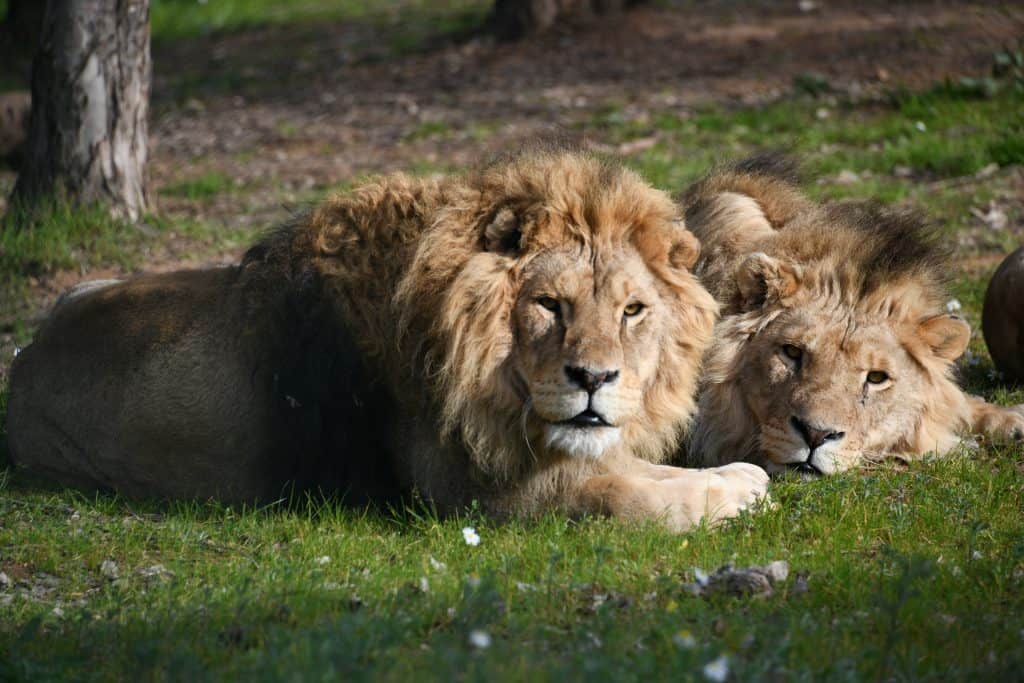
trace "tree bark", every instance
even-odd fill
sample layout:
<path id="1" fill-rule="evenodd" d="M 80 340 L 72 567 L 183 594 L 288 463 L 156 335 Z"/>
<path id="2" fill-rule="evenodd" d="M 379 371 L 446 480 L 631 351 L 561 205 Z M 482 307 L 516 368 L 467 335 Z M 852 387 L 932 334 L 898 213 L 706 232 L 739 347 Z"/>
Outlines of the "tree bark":
<path id="1" fill-rule="evenodd" d="M 33 64 L 32 85 L 32 109 L 25 161 L 12 195 L 12 203 L 30 208 L 48 200 L 66 201 L 77 205 L 101 203 L 108 205 L 114 215 L 136 221 L 148 205 L 145 171 L 148 134 L 147 122 L 151 72 L 149 22 L 149 0 L 47 0 L 40 45 Z"/>
<path id="2" fill-rule="evenodd" d="M 567 21 L 587 20 L 596 16 L 616 12 L 633 5 L 638 4 L 644 0 L 496 0 L 491 17 L 491 25 L 496 34 L 503 39 L 516 39 L 531 34 L 543 33 Z"/>

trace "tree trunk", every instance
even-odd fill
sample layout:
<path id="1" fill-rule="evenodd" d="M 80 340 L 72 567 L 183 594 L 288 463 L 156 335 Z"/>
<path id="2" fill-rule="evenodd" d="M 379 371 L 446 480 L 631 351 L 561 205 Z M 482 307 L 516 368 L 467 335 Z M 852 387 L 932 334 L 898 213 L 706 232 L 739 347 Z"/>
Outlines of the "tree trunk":
<path id="1" fill-rule="evenodd" d="M 638 4 L 644 0 L 496 0 L 491 19 L 491 26 L 501 39 L 516 39 L 529 34 L 543 33 L 567 21 L 576 22 L 589 19 L 595 16 L 619 11 L 629 6 Z"/>
<path id="2" fill-rule="evenodd" d="M 151 71 L 149 29 L 149 0 L 48 0 L 43 21 L 41 42 L 33 64 L 31 121 L 25 160 L 12 195 L 12 203 L 30 208 L 42 202 L 54 200 L 80 204 L 109 204 L 112 214 L 135 221 L 147 207 L 145 164 L 147 156 L 147 121 Z"/>

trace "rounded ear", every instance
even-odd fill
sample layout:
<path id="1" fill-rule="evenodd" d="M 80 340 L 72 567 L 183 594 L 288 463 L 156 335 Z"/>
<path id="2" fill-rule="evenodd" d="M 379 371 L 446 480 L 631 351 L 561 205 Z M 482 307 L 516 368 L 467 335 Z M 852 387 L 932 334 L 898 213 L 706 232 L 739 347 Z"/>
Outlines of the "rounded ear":
<path id="1" fill-rule="evenodd" d="M 793 294 L 799 285 L 800 271 L 798 266 L 777 260 L 761 252 L 757 252 L 746 258 L 739 266 L 736 273 L 736 278 L 743 310 L 751 310 L 761 307 L 769 303 L 776 302 Z"/>
<path id="2" fill-rule="evenodd" d="M 947 361 L 953 361 L 960 357 L 966 350 L 970 340 L 971 332 L 970 326 L 960 317 L 946 314 L 942 314 L 926 319 L 918 325 L 917 332 L 922 341 L 927 344 L 935 355 Z"/>
<path id="3" fill-rule="evenodd" d="M 696 236 L 685 228 L 685 224 L 681 221 L 677 221 L 672 224 L 676 229 L 673 235 L 674 242 L 669 250 L 669 263 L 676 268 L 692 270 L 698 259 L 701 251 L 701 245 Z"/>
<path id="4" fill-rule="evenodd" d="M 521 237 L 520 222 L 518 217 L 510 208 L 502 208 L 495 215 L 484 231 L 483 243 L 486 251 L 507 254 L 514 254 L 519 252 L 521 248 Z"/>

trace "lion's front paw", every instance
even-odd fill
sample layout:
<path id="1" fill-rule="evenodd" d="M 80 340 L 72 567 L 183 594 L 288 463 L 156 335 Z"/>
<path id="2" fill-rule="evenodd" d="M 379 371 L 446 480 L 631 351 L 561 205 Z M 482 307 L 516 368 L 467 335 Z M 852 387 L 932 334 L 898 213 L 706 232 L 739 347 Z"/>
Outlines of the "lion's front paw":
<path id="1" fill-rule="evenodd" d="M 766 497 L 769 475 L 764 469 L 751 463 L 739 462 L 704 471 L 709 475 L 707 489 L 704 516 L 712 524 L 730 517 L 734 517 L 757 501 Z"/>
<path id="2" fill-rule="evenodd" d="M 997 442 L 1011 442 L 1024 440 L 1024 405 L 1007 408 L 991 407 L 977 422 L 976 428 Z"/>

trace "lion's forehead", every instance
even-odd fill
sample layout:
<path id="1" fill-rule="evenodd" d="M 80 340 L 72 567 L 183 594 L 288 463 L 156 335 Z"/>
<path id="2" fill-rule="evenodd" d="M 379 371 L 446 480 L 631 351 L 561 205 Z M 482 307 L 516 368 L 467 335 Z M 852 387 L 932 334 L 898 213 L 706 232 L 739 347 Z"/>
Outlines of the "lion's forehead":
<path id="1" fill-rule="evenodd" d="M 527 286 L 532 289 L 549 289 L 549 295 L 573 299 L 583 294 L 591 294 L 598 300 L 621 301 L 637 290 L 653 288 L 654 279 L 640 256 L 633 250 L 624 249 L 617 253 L 601 258 L 595 258 L 593 253 L 583 249 L 567 251 L 551 251 L 540 255 L 534 259 L 526 273 Z"/>
<path id="2" fill-rule="evenodd" d="M 871 316 L 843 310 L 833 311 L 813 308 L 793 311 L 777 319 L 770 329 L 771 335 L 777 342 L 796 344 L 816 355 L 845 359 L 881 362 L 886 359 L 903 358 L 905 354 L 901 345 L 899 329 L 888 319 L 878 316 Z"/>

